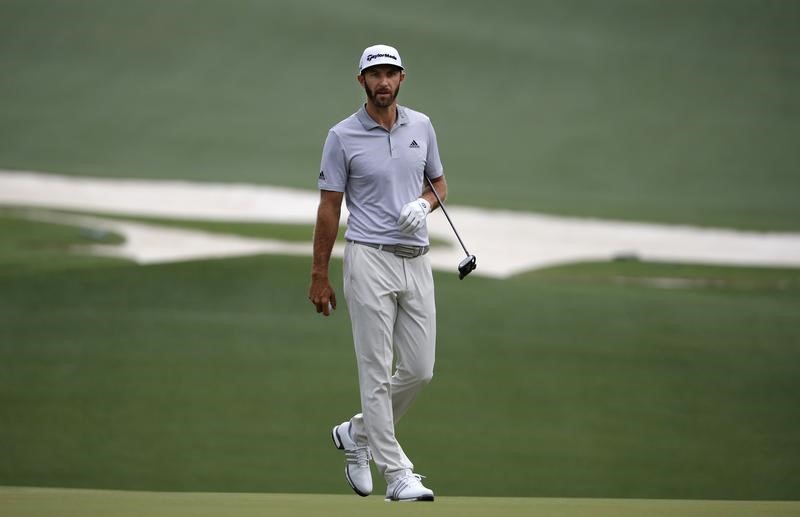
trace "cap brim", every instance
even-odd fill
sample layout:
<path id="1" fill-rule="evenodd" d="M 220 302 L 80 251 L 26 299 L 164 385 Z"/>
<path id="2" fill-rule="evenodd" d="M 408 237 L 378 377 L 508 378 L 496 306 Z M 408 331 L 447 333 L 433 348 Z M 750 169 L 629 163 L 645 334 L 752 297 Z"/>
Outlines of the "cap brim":
<path id="1" fill-rule="evenodd" d="M 369 65 L 365 67 L 360 70 L 361 73 L 366 70 L 373 67 L 383 65 L 388 65 L 393 66 L 400 69 L 400 70 L 404 70 L 404 67 L 391 60 L 385 59 L 387 60 L 382 60 L 375 62 L 370 62 Z"/>

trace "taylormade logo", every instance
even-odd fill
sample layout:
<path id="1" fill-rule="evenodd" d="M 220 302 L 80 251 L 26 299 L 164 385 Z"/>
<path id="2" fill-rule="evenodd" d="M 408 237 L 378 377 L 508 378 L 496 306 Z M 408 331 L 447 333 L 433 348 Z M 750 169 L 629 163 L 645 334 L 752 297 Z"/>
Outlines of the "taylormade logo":
<path id="1" fill-rule="evenodd" d="M 374 59 L 381 57 L 386 57 L 395 60 L 399 59 L 395 56 L 390 54 L 384 53 L 380 53 L 378 54 L 369 54 L 366 59 L 368 62 Z"/>

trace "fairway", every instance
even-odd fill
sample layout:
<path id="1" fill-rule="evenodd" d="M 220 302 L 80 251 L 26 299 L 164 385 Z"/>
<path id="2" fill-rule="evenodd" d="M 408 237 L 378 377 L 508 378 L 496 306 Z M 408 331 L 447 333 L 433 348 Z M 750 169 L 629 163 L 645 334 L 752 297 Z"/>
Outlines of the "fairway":
<path id="1" fill-rule="evenodd" d="M 800 515 L 800 502 L 706 501 L 611 499 L 438 497 L 434 503 L 386 503 L 380 495 L 362 499 L 353 495 L 268 494 L 177 493 L 0 487 L 0 503 L 4 517 L 49 517 L 53 515 L 79 515 L 83 517 L 175 517 L 226 516 L 247 517 L 284 516 L 369 517 L 377 516 L 494 517 L 711 517 L 787 517 Z"/>
<path id="2" fill-rule="evenodd" d="M 505 281 L 477 277 L 461 282 L 455 274 L 436 273 L 440 334 L 435 379 L 398 431 L 418 457 L 418 468 L 440 492 L 453 495 L 751 499 L 794 499 L 799 491 L 797 433 L 786 433 L 800 422 L 797 346 L 800 341 L 800 271 L 676 266 L 623 262 L 534 272 Z M 341 455 L 331 447 L 329 429 L 358 403 L 348 313 L 344 303 L 331 319 L 319 318 L 306 305 L 308 261 L 292 257 L 268 256 L 145 266 L 57 252 L 84 238 L 77 229 L 12 219 L 1 220 L 6 245 L 0 247 L 0 326 L 6 334 L 0 345 L 0 458 L 0 483 L 7 485 L 148 490 L 349 493 L 341 471 Z M 689 279 L 686 288 L 666 290 L 648 287 L 647 278 Z M 332 275 L 341 280 L 341 263 L 334 260 Z M 469 317 L 465 319 L 462 300 L 470 300 Z"/>
<path id="3" fill-rule="evenodd" d="M 52 180 L 15 191 L 0 182 L 0 488 L 0 516 L 94 515 L 561 515 L 796 515 L 800 496 L 800 248 L 781 244 L 800 233 L 800 31 L 800 3 L 781 0 L 631 0 L 406 2 L 392 7 L 360 0 L 184 0 L 1 0 L 0 5 L 0 171 L 26 171 Z M 454 272 L 462 251 L 441 211 L 428 217 L 433 244 L 437 331 L 435 377 L 396 430 L 405 449 L 438 497 L 435 505 L 386 505 L 380 497 L 354 498 L 342 474 L 342 454 L 331 446 L 330 427 L 358 411 L 360 401 L 349 314 L 343 295 L 332 318 L 319 317 L 308 302 L 311 235 L 317 212 L 320 153 L 327 130 L 365 102 L 354 68 L 363 47 L 380 41 L 398 47 L 408 71 L 399 102 L 432 117 L 448 182 L 448 208 L 479 269 L 462 282 Z M 330 280 L 342 295 L 342 261 L 334 254 Z M 218 254 L 222 240 L 242 254 Z M 164 190 L 142 189 L 140 182 L 160 183 Z"/>

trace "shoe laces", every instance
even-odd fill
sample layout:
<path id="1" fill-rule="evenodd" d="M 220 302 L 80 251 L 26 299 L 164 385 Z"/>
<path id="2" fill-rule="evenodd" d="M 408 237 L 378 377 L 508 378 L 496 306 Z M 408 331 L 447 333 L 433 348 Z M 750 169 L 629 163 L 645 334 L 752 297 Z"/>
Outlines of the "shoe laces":
<path id="1" fill-rule="evenodd" d="M 352 449 L 345 449 L 345 455 L 347 464 L 356 465 L 367 467 L 369 462 L 372 458 L 371 452 L 368 446 L 362 446 Z"/>

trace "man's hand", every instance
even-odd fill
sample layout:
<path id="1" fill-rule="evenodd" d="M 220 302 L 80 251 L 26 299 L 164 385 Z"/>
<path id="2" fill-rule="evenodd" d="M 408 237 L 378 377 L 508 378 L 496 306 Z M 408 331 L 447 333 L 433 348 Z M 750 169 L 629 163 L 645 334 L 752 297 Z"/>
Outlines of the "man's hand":
<path id="1" fill-rule="evenodd" d="M 312 304 L 315 305 L 317 313 L 321 313 L 326 316 L 330 316 L 331 310 L 336 310 L 336 298 L 335 293 L 328 280 L 327 276 L 312 275 L 312 279 L 308 297 Z"/>
<path id="2" fill-rule="evenodd" d="M 397 222 L 401 231 L 407 234 L 412 234 L 417 232 L 425 223 L 426 216 L 431 211 L 430 203 L 421 197 L 403 206 L 400 216 Z"/>

